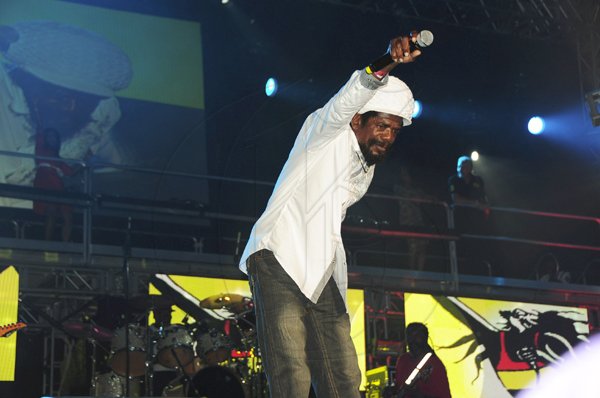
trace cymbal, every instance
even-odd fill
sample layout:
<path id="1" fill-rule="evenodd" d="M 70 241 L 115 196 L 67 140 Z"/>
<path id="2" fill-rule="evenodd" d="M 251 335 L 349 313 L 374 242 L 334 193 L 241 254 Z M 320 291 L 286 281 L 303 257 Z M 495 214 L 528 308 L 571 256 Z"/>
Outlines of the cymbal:
<path id="1" fill-rule="evenodd" d="M 162 295 L 142 295 L 131 298 L 129 301 L 130 307 L 135 310 L 142 310 L 140 311 L 159 309 L 167 309 L 175 304 L 172 299 L 166 296 Z"/>
<path id="2" fill-rule="evenodd" d="M 94 339 L 98 341 L 110 341 L 113 337 L 114 333 L 110 330 L 96 324 L 91 323 L 77 322 L 65 322 L 62 326 L 69 334 L 75 337 L 82 338 L 90 338 Z"/>
<path id="3" fill-rule="evenodd" d="M 221 294 L 208 297 L 204 299 L 200 302 L 200 306 L 207 309 L 227 309 L 234 313 L 242 312 L 245 308 L 247 304 L 252 301 L 252 299 L 238 294 Z"/>

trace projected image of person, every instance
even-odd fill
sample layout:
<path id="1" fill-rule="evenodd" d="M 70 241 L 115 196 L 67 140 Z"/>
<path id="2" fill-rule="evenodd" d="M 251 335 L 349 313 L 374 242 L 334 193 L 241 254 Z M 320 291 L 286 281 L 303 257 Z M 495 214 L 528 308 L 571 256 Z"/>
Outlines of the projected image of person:
<path id="1" fill-rule="evenodd" d="M 259 345 L 272 397 L 307 397 L 312 384 L 318 397 L 358 397 L 361 378 L 356 352 L 350 334 L 350 322 L 345 303 L 347 287 L 347 270 L 344 249 L 341 239 L 341 224 L 347 209 L 364 195 L 373 177 L 375 165 L 385 158 L 401 129 L 410 124 L 414 103 L 411 91 L 404 82 L 387 74 L 399 63 L 410 63 L 422 52 L 412 49 L 409 37 L 399 37 L 390 41 L 389 54 L 395 61 L 377 71 L 367 68 L 353 73 L 349 80 L 325 106 L 309 115 L 301 129 L 264 212 L 254 226 L 240 261 L 241 270 L 248 273 L 255 304 Z"/>
<path id="2" fill-rule="evenodd" d="M 56 191 L 61 191 L 65 189 L 65 185 L 63 179 L 64 175 L 70 175 L 74 172 L 73 168 L 61 161 L 56 159 L 44 159 L 38 158 L 36 161 L 36 171 L 33 186 L 38 188 Z M 72 207 L 65 204 L 50 203 L 41 201 L 35 201 L 33 205 L 34 213 L 45 216 L 45 240 L 50 240 L 53 238 L 54 228 L 58 217 L 62 217 L 62 241 L 70 241 L 72 225 Z M 61 140 L 59 132 L 48 127 L 36 135 L 35 155 L 51 158 L 60 158 L 59 154 L 61 146 Z"/>
<path id="3" fill-rule="evenodd" d="M 407 398 L 450 398 L 451 394 L 446 370 L 441 360 L 436 356 L 428 342 L 429 332 L 426 326 L 421 323 L 415 322 L 407 325 L 405 333 L 408 352 L 399 357 L 396 364 L 396 378 L 397 396 Z M 418 371 L 412 379 L 411 377 L 416 368 Z M 425 359 L 426 354 L 431 353 L 430 357 Z"/>
<path id="4" fill-rule="evenodd" d="M 50 21 L 26 21 L 0 27 L 0 52 L 2 56 L 0 68 L 0 150 L 31 154 L 35 151 L 36 134 L 46 128 L 52 128 L 60 132 L 62 142 L 60 157 L 72 159 L 82 159 L 101 150 L 108 161 L 119 161 L 119 151 L 112 145 L 109 133 L 121 116 L 120 107 L 114 93 L 127 87 L 132 79 L 132 70 L 128 55 L 103 37 L 78 27 Z M 34 159 L 0 156 L 0 182 L 21 185 L 31 185 L 34 177 Z M 20 206 L 19 201 L 8 198 L 0 198 L 0 204 Z"/>

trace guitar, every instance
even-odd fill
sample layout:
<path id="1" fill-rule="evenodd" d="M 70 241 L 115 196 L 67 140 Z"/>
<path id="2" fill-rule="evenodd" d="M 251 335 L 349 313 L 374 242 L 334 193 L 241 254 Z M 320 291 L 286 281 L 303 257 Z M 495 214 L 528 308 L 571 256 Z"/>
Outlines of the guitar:
<path id="1" fill-rule="evenodd" d="M 21 322 L 17 322 L 17 323 L 8 324 L 3 326 L 0 326 L 0 337 L 8 337 L 13 333 L 18 330 L 26 327 L 27 326 L 25 323 Z"/>
<path id="2" fill-rule="evenodd" d="M 419 371 L 416 376 L 412 381 L 411 384 L 404 384 L 398 389 L 397 393 L 392 397 L 397 398 L 403 398 L 406 394 L 414 389 L 417 381 L 422 380 L 426 381 L 431 374 L 432 370 L 432 366 L 428 365 Z"/>

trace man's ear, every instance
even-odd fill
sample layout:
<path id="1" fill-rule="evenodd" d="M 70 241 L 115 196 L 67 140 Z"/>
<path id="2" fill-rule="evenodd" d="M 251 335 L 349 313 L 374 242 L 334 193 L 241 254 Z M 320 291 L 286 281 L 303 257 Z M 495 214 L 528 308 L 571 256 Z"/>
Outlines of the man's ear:
<path id="1" fill-rule="evenodd" d="M 361 121 L 361 114 L 357 113 L 352 117 L 350 124 L 352 129 L 355 131 L 360 127 Z"/>

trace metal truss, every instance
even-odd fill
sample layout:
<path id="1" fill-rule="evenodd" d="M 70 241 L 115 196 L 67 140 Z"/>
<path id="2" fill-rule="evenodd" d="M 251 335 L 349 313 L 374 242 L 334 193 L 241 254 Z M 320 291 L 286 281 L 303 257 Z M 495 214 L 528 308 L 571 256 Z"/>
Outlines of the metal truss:
<path id="1" fill-rule="evenodd" d="M 581 89 L 584 95 L 592 91 L 600 90 L 600 13 L 597 8 L 594 18 L 595 26 L 583 31 L 579 32 L 577 43 L 577 53 L 581 79 Z M 597 6 L 600 8 L 600 1 Z"/>
<path id="2" fill-rule="evenodd" d="M 24 321 L 31 328 L 43 329 L 60 326 L 64 321 L 81 319 L 88 311 L 93 311 L 97 298 L 104 296 L 125 296 L 124 260 L 121 247 L 97 246 L 88 263 L 84 261 L 81 245 L 77 244 L 76 251 L 71 245 L 60 242 L 45 242 L 45 247 L 40 251 L 41 242 L 31 241 L 19 241 L 12 239 L 0 239 L 0 248 L 4 245 L 14 247 L 9 250 L 0 251 L 4 258 L 0 262 L 0 266 L 14 265 L 20 275 L 20 321 Z M 129 293 L 132 297 L 147 294 L 149 278 L 156 273 L 170 273 L 175 274 L 235 278 L 240 276 L 236 267 L 232 266 L 231 256 L 224 256 L 186 252 L 178 252 L 133 248 L 131 256 L 128 260 L 130 271 Z"/>
<path id="3" fill-rule="evenodd" d="M 576 32 L 583 28 L 591 27 L 597 17 L 599 4 L 596 0 L 406 0 L 402 1 L 394 0 L 316 0 L 325 3 L 353 8 L 365 12 L 383 13 L 404 18 L 415 19 L 490 32 L 540 39 L 560 38 L 568 34 Z"/>
<path id="4" fill-rule="evenodd" d="M 20 319 L 33 328 L 59 327 L 64 321 L 81 318 L 95 307 L 95 300 L 98 296 L 120 293 L 118 273 L 113 269 L 85 268 L 64 264 L 56 264 L 52 266 L 28 265 L 17 267 L 21 279 L 20 304 Z"/>

